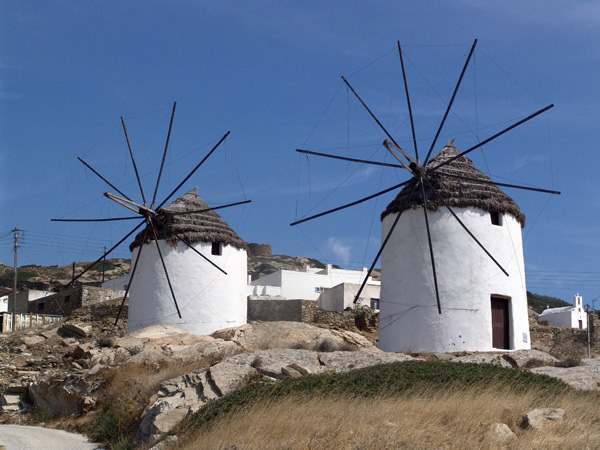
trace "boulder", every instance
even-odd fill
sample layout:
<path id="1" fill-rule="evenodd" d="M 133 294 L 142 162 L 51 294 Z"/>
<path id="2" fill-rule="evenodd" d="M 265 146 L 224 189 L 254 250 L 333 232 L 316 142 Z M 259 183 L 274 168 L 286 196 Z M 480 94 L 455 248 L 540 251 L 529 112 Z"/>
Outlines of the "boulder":
<path id="1" fill-rule="evenodd" d="M 210 386 L 206 374 L 207 370 L 199 370 L 186 375 L 167 380 L 161 384 L 157 396 L 152 399 L 144 414 L 138 433 L 138 437 L 145 440 L 154 439 L 169 431 L 188 414 L 196 411 L 209 400 L 218 397 Z"/>
<path id="2" fill-rule="evenodd" d="M 38 410 L 54 415 L 77 416 L 83 414 L 83 403 L 86 395 L 82 395 L 70 386 L 66 385 L 62 382 L 58 383 L 54 380 L 46 380 L 33 383 L 29 386 L 29 396 Z"/>
<path id="3" fill-rule="evenodd" d="M 540 350 L 530 349 L 532 350 L 519 350 L 504 354 L 503 358 L 510 363 L 513 367 L 520 368 L 526 368 L 542 366 L 551 366 L 557 364 L 558 360 L 549 354 Z"/>
<path id="4" fill-rule="evenodd" d="M 208 372 L 208 378 L 212 386 L 219 396 L 223 396 L 242 387 L 249 382 L 260 378 L 259 373 L 255 368 L 251 366 L 251 362 L 246 355 L 237 355 L 243 358 L 234 357 L 227 359 L 211 367 Z"/>
<path id="5" fill-rule="evenodd" d="M 169 325 L 155 325 L 141 329 L 129 334 L 128 337 L 138 339 L 144 342 L 151 342 L 157 345 L 190 345 L 199 342 L 205 342 L 213 340 L 208 336 L 197 335 L 185 330 Z"/>
<path id="6" fill-rule="evenodd" d="M 119 348 L 123 348 L 128 351 L 131 355 L 135 355 L 139 353 L 143 350 L 144 346 L 144 341 L 131 335 L 128 335 L 123 337 L 115 339 L 112 346 Z"/>
<path id="7" fill-rule="evenodd" d="M 491 353 L 470 353 L 458 356 L 453 356 L 449 361 L 456 362 L 466 363 L 487 364 L 496 365 L 509 368 L 513 367 L 504 357 L 504 353 L 489 352 Z"/>
<path id="8" fill-rule="evenodd" d="M 70 336 L 78 338 L 83 337 L 88 337 L 92 334 L 93 330 L 93 326 L 82 323 L 72 322 L 74 323 L 67 323 L 63 325 L 58 329 L 58 333 L 62 335 Z"/>
<path id="9" fill-rule="evenodd" d="M 277 348 L 294 348 L 315 349 L 325 346 L 333 350 L 347 346 L 358 347 L 371 347 L 372 343 L 361 335 L 350 331 L 331 330 L 300 322 L 282 321 L 274 322 L 252 322 L 239 327 L 224 329 L 213 333 L 212 337 L 234 342 L 248 352 Z"/>
<path id="10" fill-rule="evenodd" d="M 505 443 L 511 441 L 516 440 L 517 438 L 516 434 L 511 430 L 509 426 L 503 423 L 493 423 L 488 427 L 487 435 L 490 440 L 501 443 Z"/>
<path id="11" fill-rule="evenodd" d="M 136 364 L 149 363 L 161 363 L 167 361 L 172 360 L 171 355 L 163 351 L 160 347 L 152 346 L 146 346 L 143 351 L 133 356 L 129 360 L 130 362 Z"/>
<path id="12" fill-rule="evenodd" d="M 21 396 L 18 394 L 13 394 L 5 393 L 0 396 L 0 411 L 18 411 L 21 407 Z"/>
<path id="13" fill-rule="evenodd" d="M 46 338 L 42 336 L 36 335 L 32 335 L 34 336 L 24 336 L 20 339 L 21 343 L 25 345 L 30 348 L 35 346 L 46 341 Z"/>
<path id="14" fill-rule="evenodd" d="M 204 358 L 207 360 L 207 365 L 215 363 L 227 357 L 235 355 L 243 352 L 242 348 L 233 342 L 219 339 L 210 338 L 210 340 L 205 342 L 197 342 L 193 344 L 185 346 L 169 346 L 173 353 L 173 357 L 184 361 L 193 360 Z"/>
<path id="15" fill-rule="evenodd" d="M 355 369 L 381 364 L 414 360 L 421 360 L 403 353 L 392 353 L 384 352 L 374 347 L 363 348 L 355 352 L 348 352 L 340 351 L 323 353 L 319 353 L 318 358 L 320 362 L 328 371 L 335 372 L 346 372 Z"/>
<path id="16" fill-rule="evenodd" d="M 562 408 L 542 408 L 531 411 L 526 414 L 524 421 L 524 426 L 528 428 L 538 429 L 542 427 L 549 421 L 558 421 L 562 420 L 565 412 Z"/>
<path id="17" fill-rule="evenodd" d="M 581 360 L 582 365 L 580 366 L 566 368 L 556 367 L 537 367 L 529 370 L 533 373 L 547 375 L 561 380 L 579 390 L 600 390 L 600 358 L 586 359 Z"/>

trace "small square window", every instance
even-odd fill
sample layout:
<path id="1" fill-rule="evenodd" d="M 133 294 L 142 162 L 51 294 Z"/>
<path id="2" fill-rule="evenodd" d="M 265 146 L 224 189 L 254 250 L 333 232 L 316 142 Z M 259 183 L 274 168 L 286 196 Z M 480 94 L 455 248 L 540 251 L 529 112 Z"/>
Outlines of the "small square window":
<path id="1" fill-rule="evenodd" d="M 492 211 L 491 213 L 490 211 L 490 216 L 491 222 L 493 225 L 500 226 L 502 225 L 501 220 L 501 216 L 500 212 L 496 211 Z"/>
<path id="2" fill-rule="evenodd" d="M 222 253 L 222 243 L 220 242 L 214 242 L 213 241 L 212 246 L 211 254 L 214 255 L 220 256 Z"/>
<path id="3" fill-rule="evenodd" d="M 370 305 L 371 309 L 379 309 L 379 303 L 380 299 L 378 298 L 371 298 L 370 301 Z"/>
<path id="4" fill-rule="evenodd" d="M 38 306 L 38 311 L 43 311 L 44 309 L 44 303 L 39 303 Z"/>
<path id="5" fill-rule="evenodd" d="M 71 296 L 70 295 L 66 295 L 64 298 L 64 303 L 66 303 L 70 302 L 71 298 Z"/>

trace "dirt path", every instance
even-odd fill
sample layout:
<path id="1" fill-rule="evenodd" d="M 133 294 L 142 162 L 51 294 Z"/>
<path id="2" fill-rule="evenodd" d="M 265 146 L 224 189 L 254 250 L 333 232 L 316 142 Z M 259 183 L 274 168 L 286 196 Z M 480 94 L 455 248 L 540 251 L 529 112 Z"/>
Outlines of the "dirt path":
<path id="1" fill-rule="evenodd" d="M 50 450 L 85 450 L 98 448 L 98 444 L 90 442 L 85 436 L 64 431 L 44 428 L 40 427 L 13 425 L 0 425 L 0 449 L 11 450 L 39 449 Z"/>

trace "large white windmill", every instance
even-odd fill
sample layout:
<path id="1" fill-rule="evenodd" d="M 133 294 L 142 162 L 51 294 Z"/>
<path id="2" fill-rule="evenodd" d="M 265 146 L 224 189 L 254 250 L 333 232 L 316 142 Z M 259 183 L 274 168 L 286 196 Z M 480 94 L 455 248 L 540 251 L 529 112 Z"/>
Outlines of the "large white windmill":
<path id="1" fill-rule="evenodd" d="M 431 157 L 477 43 L 475 39 L 444 115 L 426 156 L 422 159 L 419 154 L 402 50 L 398 41 L 398 47 L 414 144 L 414 157 L 402 149 L 344 77 L 344 82 L 387 136 L 383 144 L 400 164 L 392 164 L 345 157 L 298 149 L 300 153 L 406 170 L 410 178 L 402 183 L 347 204 L 291 223 L 296 225 L 358 204 L 389 192 L 401 190 L 382 214 L 382 245 L 368 272 L 367 278 L 381 256 L 382 278 L 381 282 L 379 346 L 385 351 L 481 351 L 530 348 L 521 229 L 525 222 L 525 217 L 513 200 L 501 191 L 499 186 L 558 194 L 554 191 L 494 182 L 477 169 L 465 155 L 548 110 L 554 105 L 543 108 L 462 152 L 455 149 L 453 141 L 447 144 L 437 156 Z M 355 299 L 357 303 L 364 286 L 364 282 Z"/>

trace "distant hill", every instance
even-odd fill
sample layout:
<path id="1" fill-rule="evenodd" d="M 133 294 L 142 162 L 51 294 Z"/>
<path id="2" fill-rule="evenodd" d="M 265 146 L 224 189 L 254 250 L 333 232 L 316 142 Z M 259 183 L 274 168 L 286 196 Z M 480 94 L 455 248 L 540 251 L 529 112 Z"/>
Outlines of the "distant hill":
<path id="1" fill-rule="evenodd" d="M 548 296 L 527 292 L 527 298 L 529 307 L 536 312 L 541 314 L 544 310 L 548 307 L 552 308 L 559 307 L 571 306 L 571 304 L 564 301 L 555 297 Z"/>

